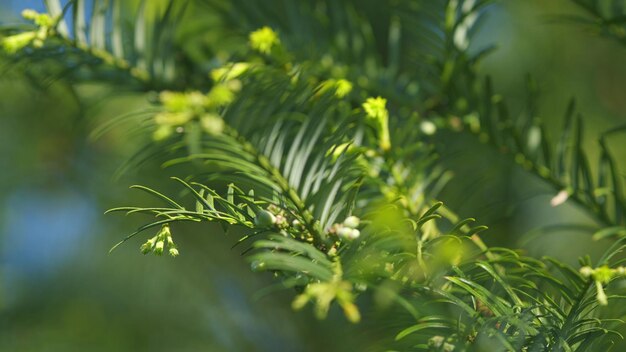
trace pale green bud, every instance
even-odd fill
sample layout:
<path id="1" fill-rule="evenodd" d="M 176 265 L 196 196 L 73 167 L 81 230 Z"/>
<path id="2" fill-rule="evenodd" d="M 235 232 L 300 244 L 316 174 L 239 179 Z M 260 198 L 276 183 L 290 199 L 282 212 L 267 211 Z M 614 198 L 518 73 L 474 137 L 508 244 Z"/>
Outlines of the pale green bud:
<path id="1" fill-rule="evenodd" d="M 283 215 L 279 214 L 275 216 L 275 220 L 274 222 L 277 226 L 281 228 L 285 228 L 288 227 L 288 223 L 286 218 Z"/>
<path id="2" fill-rule="evenodd" d="M 297 296 L 296 296 L 293 302 L 292 303 L 292 309 L 297 310 L 299 310 L 303 308 L 308 302 L 310 298 L 307 294 L 301 294 Z"/>
<path id="3" fill-rule="evenodd" d="M 197 91 L 193 91 L 191 92 L 185 93 L 186 98 L 188 102 L 188 108 L 194 109 L 198 109 L 204 107 L 208 102 L 207 96 L 201 92 Z"/>
<path id="4" fill-rule="evenodd" d="M 357 239 L 360 235 L 360 231 L 357 229 L 352 229 L 348 237 L 348 238 L 352 240 Z"/>
<path id="5" fill-rule="evenodd" d="M 570 192 L 567 190 L 561 190 L 558 194 L 551 199 L 550 203 L 552 207 L 555 207 L 562 204 L 566 202 L 570 195 Z"/>
<path id="6" fill-rule="evenodd" d="M 169 255 L 173 257 L 177 257 L 179 254 L 179 250 L 178 252 L 177 248 L 173 247 L 169 249 Z"/>
<path id="7" fill-rule="evenodd" d="M 169 224 L 164 224 L 162 227 L 160 233 L 159 231 L 159 235 L 161 236 L 161 238 L 171 237 L 171 233 L 170 229 Z"/>
<path id="8" fill-rule="evenodd" d="M 437 335 L 432 337 L 428 340 L 428 344 L 431 346 L 438 348 L 442 347 L 443 344 L 445 340 L 446 339 L 442 336 Z"/>
<path id="9" fill-rule="evenodd" d="M 164 250 L 164 241 L 162 240 L 158 240 L 160 241 L 156 242 L 154 249 L 154 253 L 158 255 L 162 255 Z"/>
<path id="10" fill-rule="evenodd" d="M 3 38 L 1 42 L 3 48 L 7 53 L 12 54 L 17 52 L 30 44 L 36 37 L 37 33 L 33 31 L 28 31 L 30 32 L 25 32 Z"/>
<path id="11" fill-rule="evenodd" d="M 595 280 L 601 283 L 606 284 L 612 279 L 613 275 L 613 271 L 607 266 L 601 266 L 603 267 L 596 268 L 593 273 L 592 275 L 594 279 Z"/>
<path id="12" fill-rule="evenodd" d="M 253 49 L 258 51 L 264 54 L 270 54 L 273 47 L 280 44 L 280 40 L 276 32 L 275 32 L 269 27 L 266 26 L 250 33 L 249 40 L 250 45 Z"/>
<path id="13" fill-rule="evenodd" d="M 167 138 L 172 134 L 173 134 L 174 130 L 171 126 L 167 125 L 160 125 L 153 133 L 153 138 L 155 141 L 159 141 L 163 140 Z"/>
<path id="14" fill-rule="evenodd" d="M 201 126 L 205 132 L 211 135 L 219 135 L 223 132 L 225 125 L 223 119 L 219 116 L 215 114 L 206 114 L 201 117 L 200 122 Z"/>
<path id="15" fill-rule="evenodd" d="M 347 227 L 342 227 L 337 230 L 337 234 L 338 236 L 349 240 L 353 240 L 359 237 L 360 235 L 360 231 L 356 229 L 354 229 Z"/>
<path id="16" fill-rule="evenodd" d="M 373 121 L 377 130 L 379 143 L 380 148 L 385 151 L 389 150 L 391 147 L 389 132 L 388 121 L 389 115 L 386 106 L 387 100 L 381 97 L 371 98 L 370 96 L 362 106 L 368 118 Z"/>
<path id="17" fill-rule="evenodd" d="M 339 98 L 343 98 L 351 92 L 353 87 L 352 83 L 344 79 L 340 79 L 336 81 L 336 87 L 335 96 Z"/>
<path id="18" fill-rule="evenodd" d="M 455 348 L 455 345 L 445 342 L 443 346 L 443 351 L 446 352 L 453 352 Z"/>
<path id="19" fill-rule="evenodd" d="M 604 306 L 608 305 L 608 299 L 604 290 L 601 283 L 598 281 L 595 282 L 596 286 L 597 292 L 596 298 L 599 304 L 600 305 Z"/>
<path id="20" fill-rule="evenodd" d="M 207 98 L 206 102 L 207 108 L 213 108 L 227 105 L 233 102 L 235 98 L 235 94 L 229 87 L 227 84 L 218 84 L 213 87 L 206 96 Z"/>
<path id="21" fill-rule="evenodd" d="M 356 305 L 350 302 L 345 302 L 342 306 L 345 315 L 348 320 L 353 323 L 357 323 L 359 322 L 361 318 L 360 313 Z"/>
<path id="22" fill-rule="evenodd" d="M 55 21 L 54 20 L 50 15 L 43 13 L 45 14 L 38 14 L 34 19 L 35 24 L 42 27 L 46 28 L 46 29 L 53 26 Z"/>
<path id="23" fill-rule="evenodd" d="M 38 37 L 32 41 L 32 43 L 34 48 L 39 48 L 43 47 L 44 43 L 44 40 Z"/>
<path id="24" fill-rule="evenodd" d="M 381 97 L 377 97 L 375 98 L 371 97 L 366 100 L 366 102 L 362 105 L 368 117 L 375 120 L 383 120 L 388 119 L 388 112 L 386 106 L 387 100 Z"/>
<path id="25" fill-rule="evenodd" d="M 24 19 L 31 20 L 35 20 L 35 19 L 39 14 L 39 13 L 32 9 L 24 9 L 21 14 Z"/>
<path id="26" fill-rule="evenodd" d="M 445 338 L 442 336 L 437 335 L 430 338 L 428 342 L 429 346 L 431 346 L 437 348 L 437 350 L 440 350 L 444 352 L 450 352 L 454 351 L 455 347 L 454 345 L 447 342 L 445 342 Z"/>
<path id="27" fill-rule="evenodd" d="M 159 113 L 154 117 L 156 125 L 173 126 L 177 126 L 185 124 L 193 118 L 193 113 L 189 111 L 181 111 L 179 112 L 165 112 Z"/>
<path id="28" fill-rule="evenodd" d="M 168 91 L 164 91 L 159 94 L 159 99 L 162 103 L 169 111 L 176 112 L 183 111 L 189 108 L 189 99 L 185 93 Z"/>
<path id="29" fill-rule="evenodd" d="M 336 228 L 336 233 L 339 237 L 346 238 L 349 236 L 352 230 L 351 228 L 345 227 L 340 225 L 340 226 Z"/>
<path id="30" fill-rule="evenodd" d="M 360 223 L 360 219 L 358 217 L 354 216 L 349 216 L 344 220 L 343 225 L 350 228 L 354 229 L 358 227 Z"/>
<path id="31" fill-rule="evenodd" d="M 431 121 L 427 120 L 425 120 L 420 123 L 420 128 L 422 132 L 426 135 L 433 135 L 436 133 L 437 129 L 436 125 Z"/>
<path id="32" fill-rule="evenodd" d="M 579 271 L 582 276 L 587 278 L 591 276 L 593 274 L 593 270 L 592 268 L 588 266 L 583 266 L 585 267 L 581 267 Z"/>
<path id="33" fill-rule="evenodd" d="M 153 237 L 142 245 L 140 248 L 141 253 L 145 255 L 152 251 L 153 248 L 155 244 L 156 238 L 157 237 Z"/>
<path id="34" fill-rule="evenodd" d="M 355 283 L 355 290 L 362 292 L 364 292 L 366 291 L 368 287 L 367 284 L 363 283 Z"/>
<path id="35" fill-rule="evenodd" d="M 255 224 L 260 227 L 264 227 L 274 225 L 276 222 L 276 218 L 273 214 L 266 210 L 260 210 L 256 215 L 255 220 Z"/>
<path id="36" fill-rule="evenodd" d="M 230 91 L 235 92 L 239 92 L 242 88 L 242 83 L 240 80 L 236 79 L 233 79 L 226 82 L 225 83 L 226 86 Z"/>

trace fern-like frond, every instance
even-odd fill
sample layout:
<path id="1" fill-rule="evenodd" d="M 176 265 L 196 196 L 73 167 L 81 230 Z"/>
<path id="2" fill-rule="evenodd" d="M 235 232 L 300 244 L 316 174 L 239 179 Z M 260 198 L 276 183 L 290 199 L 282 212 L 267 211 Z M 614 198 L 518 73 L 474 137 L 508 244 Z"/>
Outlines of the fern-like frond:
<path id="1" fill-rule="evenodd" d="M 552 201 L 554 207 L 570 198 L 589 212 L 601 226 L 611 228 L 598 233 L 597 238 L 619 233 L 623 228 L 626 215 L 624 192 L 624 181 L 620 178 L 618 166 L 608 145 L 607 138 L 611 132 L 601 135 L 598 142 L 601 152 L 599 160 L 591 160 L 583 145 L 584 129 L 582 117 L 576 113 L 574 100 L 569 103 L 563 121 L 563 128 L 561 134 L 556 142 L 551 139 L 544 124 L 524 113 L 520 118 L 513 119 L 504 100 L 493 92 L 491 81 L 487 79 L 484 86 L 482 99 L 478 103 L 478 115 L 467 115 L 465 122 L 467 130 L 471 131 L 502 153 L 510 155 L 519 165 L 535 174 L 560 192 Z M 591 162 L 597 163 L 597 175 L 591 172 Z"/>
<path id="2" fill-rule="evenodd" d="M 491 348 L 515 351 L 520 350 L 560 350 L 585 351 L 609 344 L 615 338 L 621 338 L 620 334 L 610 328 L 613 320 L 600 318 L 597 314 L 598 301 L 593 288 L 593 280 L 585 278 L 575 270 L 552 259 L 541 261 L 521 256 L 515 252 L 491 248 L 497 258 L 486 260 L 470 260 L 458 267 L 453 274 L 445 276 L 446 283 L 439 288 L 426 290 L 437 303 L 430 315 L 419 318 L 415 324 L 399 332 L 395 339 L 413 339 L 420 341 L 431 339 L 431 343 L 442 341 L 458 348 L 466 348 L 474 344 L 487 345 Z M 458 315 L 456 320 L 443 319 L 434 314 L 446 306 L 453 306 Z M 432 341 L 433 336 L 441 337 Z"/>
<path id="3" fill-rule="evenodd" d="M 238 225 L 249 228 L 254 227 L 254 218 L 265 202 L 257 200 L 252 196 L 232 185 L 228 187 L 227 197 L 221 196 L 213 190 L 203 185 L 195 184 L 190 184 L 178 178 L 174 178 L 190 192 L 196 202 L 194 208 L 188 209 L 160 192 L 144 186 L 137 186 L 131 187 L 147 192 L 164 202 L 166 206 L 158 207 L 124 207 L 112 208 L 107 212 L 124 212 L 128 215 L 138 213 L 152 215 L 156 220 L 140 227 L 114 246 L 111 251 L 123 243 L 144 231 L 157 226 L 182 221 L 210 221 L 218 222 L 224 225 Z"/>
<path id="4" fill-rule="evenodd" d="M 622 45 L 626 45 L 626 4 L 620 0 L 569 0 L 580 10 L 580 13 L 564 14 L 554 14 L 555 21 L 560 22 L 571 23 L 613 40 Z"/>
<path id="5" fill-rule="evenodd" d="M 50 15 L 55 22 L 40 45 L 29 46 L 12 56 L 9 65 L 27 70 L 46 61 L 49 71 L 38 73 L 50 77 L 62 78 L 69 76 L 76 78 L 86 77 L 102 77 L 117 72 L 123 76 L 131 76 L 141 84 L 153 87 L 172 86 L 176 78 L 175 55 L 170 55 L 174 45 L 175 24 L 180 20 L 188 4 L 188 1 L 178 2 L 170 1 L 162 8 L 143 0 L 137 8 L 130 8 L 131 3 L 119 0 L 101 1 L 72 0 L 63 5 L 60 0 L 47 0 L 46 5 Z"/>
<path id="6" fill-rule="evenodd" d="M 323 319 L 334 305 L 340 307 L 350 322 L 356 322 L 371 309 L 397 309 L 401 317 L 394 325 L 396 339 L 403 349 L 460 350 L 583 350 L 603 348 L 616 334 L 611 323 L 598 314 L 598 307 L 621 297 L 611 294 L 611 280 L 626 275 L 619 254 L 623 249 L 625 206 L 622 180 L 607 143 L 607 133 L 600 140 L 599 172 L 594 175 L 583 147 L 583 120 L 576 116 L 573 103 L 566 114 L 563 133 L 557 143 L 551 142 L 542 123 L 530 115 L 513 120 L 503 99 L 494 93 L 489 80 L 479 86 L 474 66 L 489 51 L 472 47 L 469 40 L 490 0 L 404 1 L 368 4 L 319 0 L 293 2 L 201 1 L 221 15 L 213 24 L 217 35 L 239 35 L 236 49 L 186 71 L 176 64 L 175 24 L 185 12 L 186 2 L 168 1 L 165 8 L 154 10 L 146 0 L 136 10 L 120 0 L 93 2 L 93 13 L 87 15 L 86 1 L 74 0 L 62 9 L 58 0 L 49 0 L 50 16 L 26 13 L 36 21 L 32 31 L 7 42 L 21 65 L 64 57 L 59 73 L 69 68 L 111 69 L 129 74 L 152 87 L 175 86 L 179 75 L 186 84 L 189 72 L 196 73 L 197 90 L 161 92 L 154 108 L 130 114 L 155 140 L 129 162 L 131 168 L 153 158 L 188 175 L 175 180 L 184 192 L 175 198 L 144 186 L 134 186 L 164 203 L 155 207 L 123 207 L 110 210 L 151 216 L 149 221 L 121 241 L 118 245 L 149 229 L 161 229 L 141 246 L 142 253 L 179 255 L 169 224 L 183 221 L 220 223 L 225 230 L 236 226 L 244 232 L 234 246 L 241 245 L 254 270 L 272 272 L 283 288 L 294 288 L 299 293 L 291 305 L 298 310 L 312 301 L 316 315 Z M 455 129 L 467 128 L 563 192 L 556 202 L 571 198 L 591 212 L 604 227 L 594 237 L 620 237 L 595 266 L 586 259 L 580 271 L 549 258 L 536 260 L 509 249 L 487 247 L 478 235 L 487 227 L 474 225 L 475 219 L 461 219 L 435 199 L 451 175 L 434 162 L 437 151 L 424 141 L 438 128 L 419 114 L 441 118 Z M 360 296 L 375 302 L 372 306 L 356 307 Z"/>

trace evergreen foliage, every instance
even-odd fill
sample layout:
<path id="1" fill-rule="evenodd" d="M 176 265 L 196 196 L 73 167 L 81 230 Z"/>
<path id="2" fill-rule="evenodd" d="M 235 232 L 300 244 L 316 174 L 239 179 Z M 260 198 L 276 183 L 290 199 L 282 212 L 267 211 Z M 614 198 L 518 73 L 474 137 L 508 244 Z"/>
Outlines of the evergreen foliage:
<path id="1" fill-rule="evenodd" d="M 322 320 L 336 305 L 353 324 L 375 318 L 373 305 L 395 305 L 396 321 L 386 329 L 388 350 L 481 351 L 607 351 L 619 337 L 619 319 L 611 319 L 599 308 L 625 297 L 605 292 L 607 285 L 625 275 L 621 253 L 626 245 L 626 204 L 621 173 L 605 139 L 624 128 L 618 127 L 599 136 L 601 154 L 596 161 L 581 148 L 584 128 L 573 101 L 567 108 L 561 133 L 553 140 L 532 111 L 515 119 L 489 78 L 477 75 L 476 66 L 492 48 L 475 48 L 469 43 L 491 1 L 472 0 L 367 2 L 346 0 L 268 1 L 220 0 L 168 1 L 155 10 L 144 0 L 137 9 L 120 0 L 94 2 L 93 13 L 85 14 L 85 0 L 72 0 L 64 6 L 57 0 L 49 0 L 47 15 L 25 10 L 24 18 L 32 22 L 28 28 L 2 27 L 2 45 L 12 65 L 34 76 L 77 81 L 108 80 L 127 82 L 134 90 L 159 90 L 150 109 L 134 112 L 120 119 L 135 121 L 150 140 L 125 167 L 137 170 L 145 160 L 158 160 L 165 167 L 179 167 L 186 172 L 174 178 L 182 192 L 174 196 L 140 185 L 132 187 L 154 196 L 159 205 L 120 207 L 110 211 L 147 214 L 151 219 L 119 243 L 154 235 L 141 246 L 141 253 L 184 255 L 185 249 L 174 244 L 176 222 L 215 222 L 241 236 L 237 243 L 255 271 L 272 273 L 280 288 L 294 290 L 293 309 L 303 309 L 308 303 Z M 561 193 L 552 202 L 573 201 L 597 220 L 599 228 L 592 236 L 612 241 L 598 262 L 582 257 L 578 268 L 551 258 L 530 258 L 515 249 L 487 247 L 480 237 L 486 227 L 458 216 L 436 199 L 442 188 L 453 180 L 437 159 L 437 146 L 428 138 L 443 129 L 470 134 L 503 153 Z M 589 12 L 589 17 L 563 17 L 595 28 L 624 44 L 622 1 L 612 1 L 607 10 L 601 0 L 571 0 Z M 194 33 L 178 33 L 175 26 L 187 12 L 198 8 L 209 9 L 217 19 Z M 207 34 L 229 40 L 223 47 L 211 45 L 204 52 L 193 39 Z M 102 127 L 98 134 L 117 126 L 113 123 Z M 598 165 L 595 176 L 590 165 Z"/>

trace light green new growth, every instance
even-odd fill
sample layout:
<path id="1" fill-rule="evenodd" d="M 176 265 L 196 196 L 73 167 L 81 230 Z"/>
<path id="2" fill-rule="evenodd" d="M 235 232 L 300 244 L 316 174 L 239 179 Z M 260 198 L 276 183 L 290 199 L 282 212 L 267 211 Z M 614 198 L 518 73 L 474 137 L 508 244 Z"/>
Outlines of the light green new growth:
<path id="1" fill-rule="evenodd" d="M 390 150 L 391 146 L 388 123 L 389 118 L 389 114 L 386 107 L 387 100 L 381 97 L 372 98 L 370 97 L 362 105 L 369 120 L 373 122 L 377 132 L 379 141 L 379 147 L 384 151 Z"/>
<path id="2" fill-rule="evenodd" d="M 273 48 L 277 46 L 281 43 L 279 38 L 276 32 L 274 32 L 271 28 L 266 26 L 259 29 L 249 34 L 249 41 L 250 45 L 253 49 L 258 51 L 264 54 L 270 54 Z"/>
<path id="3" fill-rule="evenodd" d="M 164 167 L 179 166 L 185 177 L 173 177 L 182 191 L 171 197 L 146 186 L 132 186 L 161 202 L 157 207 L 130 206 L 109 210 L 150 215 L 151 219 L 112 248 L 148 231 L 159 230 L 139 247 L 143 254 L 179 256 L 170 228 L 180 222 L 210 222 L 233 230 L 253 271 L 271 273 L 281 288 L 298 291 L 290 306 L 297 310 L 311 303 L 316 317 L 325 319 L 335 306 L 352 323 L 393 314 L 393 325 L 379 327 L 387 350 L 472 351 L 604 351 L 615 341 L 617 320 L 599 307 L 615 304 L 614 281 L 626 276 L 619 254 L 625 249 L 626 209 L 622 175 L 605 139 L 623 126 L 600 136 L 596 161 L 583 151 L 583 119 L 576 117 L 574 103 L 568 106 L 561 135 L 555 143 L 548 139 L 543 121 L 510 112 L 488 77 L 481 79 L 476 67 L 485 53 L 469 44 L 488 0 L 378 2 L 375 13 L 357 4 L 324 0 L 313 2 L 249 2 L 247 11 L 206 1 L 222 21 L 215 25 L 214 37 L 225 38 L 245 30 L 232 44 L 207 48 L 210 58 L 176 41 L 185 33 L 174 30 L 185 14 L 185 7 L 173 1 L 163 15 L 146 16 L 147 1 L 128 17 L 137 19 L 122 30 L 119 17 L 88 33 L 77 26 L 72 37 L 55 29 L 64 19 L 27 10 L 22 15 L 37 27 L 1 38 L 4 52 L 44 61 L 43 49 L 71 52 L 73 60 L 57 64 L 80 80 L 85 72 L 105 74 L 86 78 L 99 81 L 114 71 L 137 84 L 136 90 L 161 92 L 151 108 L 138 111 L 136 121 L 150 133 L 153 141 L 134 160 L 156 160 Z M 554 189 L 553 207 L 571 201 L 595 218 L 600 227 L 590 238 L 612 242 L 596 263 L 584 257 L 579 270 L 553 258 L 531 258 L 509 248 L 489 248 L 481 238 L 487 227 L 461 217 L 437 200 L 443 187 L 456 180 L 438 159 L 440 133 L 466 133 L 491 146 Z M 597 1 L 572 0 L 597 21 L 578 21 L 598 26 L 616 40 L 626 37 L 618 27 L 622 16 L 614 5 L 614 17 L 598 10 Z M 76 2 L 71 2 L 66 10 L 81 21 Z M 276 11 L 276 18 L 267 18 L 267 7 Z M 599 165 L 597 172 L 588 165 L 593 161 Z M 428 75 L 415 67 L 428 67 Z"/>

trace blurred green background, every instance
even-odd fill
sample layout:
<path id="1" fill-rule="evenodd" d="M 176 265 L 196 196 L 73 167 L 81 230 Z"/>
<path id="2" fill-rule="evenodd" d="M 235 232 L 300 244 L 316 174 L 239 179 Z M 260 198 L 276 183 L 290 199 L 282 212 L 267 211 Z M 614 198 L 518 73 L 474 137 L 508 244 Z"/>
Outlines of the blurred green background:
<path id="1" fill-rule="evenodd" d="M 311 311 L 293 312 L 290 308 L 293 292 L 261 293 L 272 284 L 272 275 L 251 273 L 238 248 L 230 249 L 236 238 L 210 226 L 175 226 L 181 256 L 175 259 L 139 255 L 138 247 L 142 240 L 128 242 L 110 255 L 107 249 L 141 223 L 141 219 L 102 214 L 109 207 L 147 202 L 148 198 L 127 188 L 137 182 L 166 191 L 172 185 L 167 176 L 174 171 L 159 171 L 157 165 L 145 165 L 140 171 L 115 177 L 117 170 L 142 143 L 114 130 L 97 139 L 89 137 L 95 127 L 110 118 L 147 104 L 147 96 L 115 85 L 82 84 L 74 89 L 61 81 L 49 82 L 44 90 L 34 85 L 20 73 L 0 69 L 0 302 L 0 351 L 319 351 L 378 350 L 383 338 L 372 322 L 351 326 L 337 312 L 321 323 L 312 317 Z M 485 24 L 477 34 L 475 46 L 495 43 L 498 48 L 480 67 L 480 73 L 492 75 L 497 90 L 514 106 L 524 105 L 526 74 L 534 76 L 540 92 L 539 113 L 556 135 L 569 98 L 575 96 L 586 123 L 586 146 L 593 158 L 598 155 L 594 135 L 625 121 L 626 51 L 618 45 L 572 25 L 554 24 L 550 15 L 579 11 L 566 0 L 507 0 L 490 7 Z M 442 159 L 456 176 L 440 198 L 464 217 L 474 217 L 491 228 L 483 238 L 490 244 L 524 249 L 534 256 L 549 254 L 572 263 L 583 253 L 594 254 L 603 243 L 593 243 L 588 232 L 569 230 L 535 231 L 553 223 L 591 224 L 583 212 L 567 204 L 552 209 L 548 202 L 558 192 L 529 175 L 511 161 L 467 136 L 452 138 L 442 144 Z M 0 0 L 0 22 L 16 22 L 23 8 L 44 9 L 40 1 Z M 626 150 L 618 137 L 611 141 L 617 160 L 625 160 Z"/>

